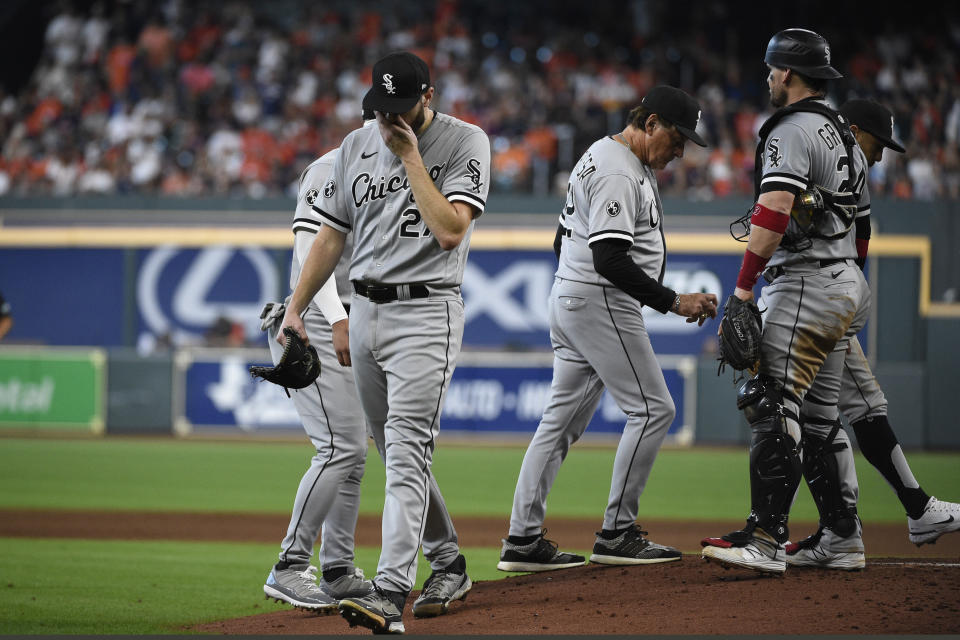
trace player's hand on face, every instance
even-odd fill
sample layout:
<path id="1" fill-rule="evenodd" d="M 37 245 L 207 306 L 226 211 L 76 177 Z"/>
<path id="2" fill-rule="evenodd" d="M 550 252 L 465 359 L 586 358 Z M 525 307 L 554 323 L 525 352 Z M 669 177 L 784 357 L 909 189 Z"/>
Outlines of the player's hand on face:
<path id="1" fill-rule="evenodd" d="M 350 350 L 349 345 L 349 318 L 345 318 L 337 322 L 332 325 L 332 342 L 339 362 L 341 366 L 347 367 L 351 366 Z"/>
<path id="2" fill-rule="evenodd" d="M 302 320 L 300 316 L 292 311 L 290 307 L 287 307 L 281 324 L 275 338 L 280 345 L 285 345 L 286 341 L 282 330 L 287 327 L 291 327 L 299 335 L 306 345 L 309 345 L 309 340 Z"/>
<path id="3" fill-rule="evenodd" d="M 382 138 L 391 152 L 401 158 L 407 153 L 418 148 L 416 134 L 407 122 L 400 116 L 395 114 L 390 115 L 377 111 L 375 113 Z"/>

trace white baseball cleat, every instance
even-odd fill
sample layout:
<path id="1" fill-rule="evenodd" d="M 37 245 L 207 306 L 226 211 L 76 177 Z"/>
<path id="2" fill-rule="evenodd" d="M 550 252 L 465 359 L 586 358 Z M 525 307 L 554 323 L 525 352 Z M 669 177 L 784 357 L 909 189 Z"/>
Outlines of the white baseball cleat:
<path id="1" fill-rule="evenodd" d="M 753 530 L 748 542 L 742 545 L 718 546 L 709 545 L 704 547 L 702 551 L 703 560 L 716 561 L 723 565 L 744 568 L 766 573 L 783 574 L 786 568 L 786 559 L 784 547 L 759 527 Z"/>
<path id="2" fill-rule="evenodd" d="M 861 531 L 858 524 L 857 530 L 854 534 L 846 538 L 841 537 L 829 528 L 821 527 L 816 533 L 797 543 L 787 543 L 785 549 L 787 566 L 796 567 L 808 567 L 845 570 L 862 570 L 865 566 L 865 557 Z"/>
<path id="3" fill-rule="evenodd" d="M 960 530 L 960 504 L 938 500 L 937 498 L 931 496 L 922 515 L 919 519 L 908 518 L 909 540 L 918 546 L 929 543 L 934 543 L 941 535 Z"/>

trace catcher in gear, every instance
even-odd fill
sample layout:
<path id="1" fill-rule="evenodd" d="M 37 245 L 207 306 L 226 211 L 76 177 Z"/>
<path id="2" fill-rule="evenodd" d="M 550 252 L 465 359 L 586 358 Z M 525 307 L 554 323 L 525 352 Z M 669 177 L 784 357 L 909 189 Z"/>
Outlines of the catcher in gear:
<path id="1" fill-rule="evenodd" d="M 289 398 L 289 388 L 302 389 L 312 384 L 319 376 L 321 372 L 320 360 L 315 347 L 306 344 L 295 331 L 288 327 L 282 331 L 285 338 L 284 348 L 279 362 L 274 367 L 258 366 L 249 367 L 251 375 L 284 387 Z M 264 309 L 263 316 L 269 316 L 271 309 L 269 305 Z"/>
<path id="2" fill-rule="evenodd" d="M 737 404 L 749 422 L 752 433 L 749 463 L 752 508 L 743 531 L 703 540 L 703 558 L 727 565 L 778 574 L 785 572 L 788 515 L 801 475 L 801 446 L 810 459 L 830 445 L 839 430 L 838 401 L 845 353 L 851 337 L 864 326 L 869 311 L 870 291 L 859 268 L 853 227 L 856 216 L 868 216 L 870 200 L 866 182 L 867 161 L 844 117 L 825 104 L 826 82 L 843 76 L 831 66 L 830 46 L 822 36 L 806 29 L 788 29 L 775 34 L 768 43 L 765 58 L 771 102 L 778 110 L 762 125 L 756 155 L 755 193 L 757 201 L 750 214 L 750 233 L 734 296 L 749 302 L 761 273 L 766 281 L 759 306 L 764 322 L 756 375 L 739 389 Z M 863 553 L 856 513 L 838 514 L 838 526 L 850 542 L 844 551 Z M 837 464 L 853 466 L 852 454 L 847 447 Z M 810 208 L 809 215 L 791 215 L 799 202 Z M 808 191 L 816 191 L 815 198 L 802 197 Z"/>

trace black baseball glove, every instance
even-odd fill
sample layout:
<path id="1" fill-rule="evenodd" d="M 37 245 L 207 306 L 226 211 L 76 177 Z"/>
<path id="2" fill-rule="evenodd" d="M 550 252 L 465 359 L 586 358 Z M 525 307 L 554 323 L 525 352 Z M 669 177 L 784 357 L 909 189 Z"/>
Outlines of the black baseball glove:
<path id="1" fill-rule="evenodd" d="M 753 368 L 759 359 L 762 330 L 762 321 L 760 312 L 757 306 L 752 300 L 744 301 L 731 294 L 727 299 L 721 324 L 721 332 L 719 338 L 719 350 L 721 366 L 728 365 L 738 371 Z"/>
<path id="2" fill-rule="evenodd" d="M 250 373 L 254 378 L 258 377 L 286 388 L 302 389 L 313 383 L 319 377 L 321 366 L 316 349 L 312 346 L 307 346 L 297 333 L 291 327 L 287 327 L 282 330 L 286 337 L 284 351 L 277 365 L 272 367 L 256 366 L 250 367 Z"/>

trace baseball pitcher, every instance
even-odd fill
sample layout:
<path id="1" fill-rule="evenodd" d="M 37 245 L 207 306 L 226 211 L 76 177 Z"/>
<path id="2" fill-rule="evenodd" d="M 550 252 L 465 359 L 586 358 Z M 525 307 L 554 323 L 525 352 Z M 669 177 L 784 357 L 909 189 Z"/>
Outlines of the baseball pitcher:
<path id="1" fill-rule="evenodd" d="M 373 67 L 373 85 L 364 99 L 363 109 L 375 112 L 378 126 L 356 130 L 345 138 L 330 177 L 312 211 L 322 223 L 282 322 L 302 334 L 301 312 L 332 271 L 342 252 L 347 233 L 355 235 L 350 271 L 354 294 L 350 311 L 350 353 L 360 401 L 376 440 L 383 442 L 386 459 L 386 492 L 383 516 L 383 546 L 372 593 L 340 600 L 340 612 L 352 625 L 359 624 L 378 632 L 403 633 L 403 604 L 414 585 L 420 544 L 433 570 L 412 610 L 417 617 L 445 614 L 451 602 L 464 598 L 472 587 L 453 525 L 430 471 L 441 409 L 460 349 L 464 320 L 460 287 L 474 221 L 483 211 L 490 181 L 490 148 L 486 134 L 477 127 L 431 109 L 433 91 L 426 63 L 410 53 L 396 53 L 379 60 Z"/>

